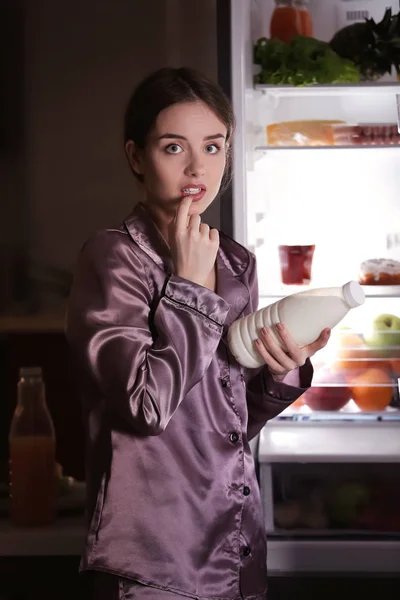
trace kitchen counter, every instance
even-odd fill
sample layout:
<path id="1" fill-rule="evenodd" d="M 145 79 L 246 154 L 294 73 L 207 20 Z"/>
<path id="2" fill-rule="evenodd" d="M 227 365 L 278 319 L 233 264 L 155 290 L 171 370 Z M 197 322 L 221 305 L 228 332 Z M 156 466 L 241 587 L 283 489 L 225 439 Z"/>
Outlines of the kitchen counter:
<path id="1" fill-rule="evenodd" d="M 43 292 L 38 299 L 39 305 L 37 311 L 33 312 L 29 310 L 27 304 L 22 302 L 11 305 L 0 313 L 0 334 L 29 333 L 27 334 L 42 333 L 63 333 L 65 325 L 65 317 L 67 305 L 67 299 L 58 295 L 49 293 L 45 294 Z"/>
<path id="2" fill-rule="evenodd" d="M 59 310 L 41 312 L 32 314 L 24 313 L 8 313 L 0 314 L 0 334 L 27 333 L 63 333 L 65 324 L 65 311 L 60 308 Z"/>
<path id="3" fill-rule="evenodd" d="M 83 548 L 85 533 L 85 524 L 83 515 L 78 517 L 60 517 L 53 526 L 36 528 L 19 528 L 13 526 L 7 518 L 0 519 L 0 556 L 7 557 L 30 556 L 79 556 Z"/>

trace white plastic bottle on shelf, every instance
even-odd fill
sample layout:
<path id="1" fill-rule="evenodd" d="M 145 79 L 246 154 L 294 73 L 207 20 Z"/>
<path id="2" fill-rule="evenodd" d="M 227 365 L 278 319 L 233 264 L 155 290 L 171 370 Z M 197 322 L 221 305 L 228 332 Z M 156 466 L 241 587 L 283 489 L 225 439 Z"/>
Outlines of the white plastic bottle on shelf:
<path id="1" fill-rule="evenodd" d="M 319 336 L 323 329 L 335 327 L 351 309 L 364 304 L 365 297 L 362 287 L 355 281 L 351 281 L 340 287 L 319 288 L 307 290 L 287 296 L 272 304 L 234 322 L 228 330 L 228 342 L 230 350 L 238 362 L 245 367 L 256 368 L 264 364 L 254 345 L 255 340 L 260 337 L 262 328 L 273 326 L 280 322 L 284 324 L 297 344 L 301 347 L 314 342 Z M 281 345 L 280 339 L 272 327 L 271 334 L 277 343 Z"/>

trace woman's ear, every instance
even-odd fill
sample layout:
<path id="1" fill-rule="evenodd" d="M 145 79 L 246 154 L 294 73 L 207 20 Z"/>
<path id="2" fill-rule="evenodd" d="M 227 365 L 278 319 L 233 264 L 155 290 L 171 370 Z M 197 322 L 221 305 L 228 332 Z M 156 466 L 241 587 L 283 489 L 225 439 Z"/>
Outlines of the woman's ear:
<path id="1" fill-rule="evenodd" d="M 141 153 L 139 148 L 135 144 L 132 140 L 128 140 L 125 145 L 125 151 L 131 168 L 135 173 L 139 175 L 143 175 L 143 170 Z"/>

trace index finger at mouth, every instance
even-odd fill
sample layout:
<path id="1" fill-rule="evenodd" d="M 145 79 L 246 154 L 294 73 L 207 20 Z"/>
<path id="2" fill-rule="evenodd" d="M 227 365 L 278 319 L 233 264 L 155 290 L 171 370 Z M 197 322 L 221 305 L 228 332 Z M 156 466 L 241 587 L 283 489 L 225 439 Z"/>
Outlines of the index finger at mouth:
<path id="1" fill-rule="evenodd" d="M 176 229 L 182 231 L 187 229 L 188 219 L 188 215 L 190 207 L 193 199 L 189 197 L 185 197 L 180 203 L 176 213 Z"/>

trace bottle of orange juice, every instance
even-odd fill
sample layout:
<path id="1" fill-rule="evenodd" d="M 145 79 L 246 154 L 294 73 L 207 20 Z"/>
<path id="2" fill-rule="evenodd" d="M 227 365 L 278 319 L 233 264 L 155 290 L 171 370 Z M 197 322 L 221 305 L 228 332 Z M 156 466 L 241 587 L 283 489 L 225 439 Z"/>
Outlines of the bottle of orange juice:
<path id="1" fill-rule="evenodd" d="M 300 17 L 301 27 L 301 34 L 307 37 L 313 37 L 313 23 L 311 15 L 309 9 L 309 0 L 295 0 L 295 6 L 298 12 Z"/>
<path id="2" fill-rule="evenodd" d="M 270 37 L 279 39 L 284 42 L 289 43 L 293 37 L 302 33 L 302 26 L 300 14 L 295 5 L 295 0 L 275 0 L 275 8 L 272 14 L 270 25 Z"/>
<path id="3" fill-rule="evenodd" d="M 275 0 L 275 7 L 271 17 L 270 28 L 270 34 L 271 38 L 277 38 L 284 42 L 289 43 L 296 35 L 303 35 L 307 37 L 312 37 L 313 33 L 313 27 L 312 18 L 308 8 L 309 0 Z"/>
<path id="4" fill-rule="evenodd" d="M 9 435 L 10 469 L 10 515 L 13 524 L 21 526 L 35 526 L 48 525 L 54 520 L 56 512 L 56 493 L 55 432 L 53 422 L 46 403 L 45 390 L 41 368 L 21 368 L 18 386 L 18 397 L 17 404 L 12 420 Z"/>

